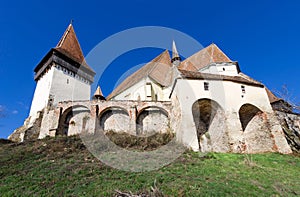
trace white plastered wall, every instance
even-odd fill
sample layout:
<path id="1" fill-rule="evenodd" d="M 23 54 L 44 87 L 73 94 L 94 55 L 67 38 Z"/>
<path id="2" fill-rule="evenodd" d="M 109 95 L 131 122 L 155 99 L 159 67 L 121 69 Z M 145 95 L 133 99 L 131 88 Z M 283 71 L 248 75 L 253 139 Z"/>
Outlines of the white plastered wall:
<path id="1" fill-rule="evenodd" d="M 199 150 L 199 148 L 195 124 L 193 120 L 192 105 L 198 100 L 204 98 L 210 99 L 216 101 L 223 109 L 227 119 L 226 123 L 227 125 L 226 129 L 230 132 L 230 141 L 234 144 L 240 140 L 242 130 L 238 115 L 238 111 L 243 104 L 249 103 L 257 107 L 261 110 L 267 113 L 271 113 L 273 112 L 268 99 L 267 94 L 264 88 L 247 85 L 229 81 L 196 80 L 178 79 L 176 86 L 172 95 L 172 97 L 177 97 L 179 101 L 181 109 L 181 120 L 181 124 L 176 132 L 177 134 L 178 140 L 194 150 Z M 204 82 L 209 82 L 209 91 L 204 91 Z M 245 86 L 246 93 L 242 93 L 241 85 Z"/>
<path id="2" fill-rule="evenodd" d="M 143 79 L 137 83 L 113 98 L 113 100 L 138 100 L 139 97 L 141 101 L 149 101 L 154 100 L 155 95 L 157 95 L 157 100 L 160 101 L 170 101 L 169 97 L 171 90 L 171 88 L 164 88 L 159 85 L 149 78 L 148 77 L 144 79 Z M 151 84 L 152 94 L 152 99 L 151 97 L 147 97 L 147 84 Z"/>
<path id="3" fill-rule="evenodd" d="M 30 111 L 30 116 L 34 118 L 39 110 L 40 111 L 48 105 L 49 97 L 51 94 L 53 98 L 53 106 L 59 102 L 67 101 L 90 100 L 90 83 L 73 74 L 65 69 L 58 65 L 53 65 L 38 81 L 36 87 Z"/>
<path id="4" fill-rule="evenodd" d="M 90 100 L 90 84 L 89 82 L 84 80 L 85 79 L 80 79 L 80 76 L 76 76 L 58 66 L 58 67 L 59 68 L 55 67 L 53 75 L 52 85 L 50 90 L 50 94 L 54 96 L 54 104 L 55 104 L 62 101 L 75 101 L 86 100 Z"/>
<path id="5" fill-rule="evenodd" d="M 50 92 L 51 86 L 52 81 L 55 68 L 53 67 L 52 67 L 42 76 L 41 76 L 37 82 L 36 87 L 33 98 L 32 102 L 29 116 L 34 117 L 32 116 L 36 116 L 37 112 L 42 110 L 43 108 L 47 106 Z"/>
<path id="6" fill-rule="evenodd" d="M 201 69 L 200 72 L 205 73 L 215 74 L 231 76 L 236 76 L 240 75 L 238 73 L 237 65 L 236 65 L 232 63 L 214 63 L 212 64 L 207 66 Z"/>

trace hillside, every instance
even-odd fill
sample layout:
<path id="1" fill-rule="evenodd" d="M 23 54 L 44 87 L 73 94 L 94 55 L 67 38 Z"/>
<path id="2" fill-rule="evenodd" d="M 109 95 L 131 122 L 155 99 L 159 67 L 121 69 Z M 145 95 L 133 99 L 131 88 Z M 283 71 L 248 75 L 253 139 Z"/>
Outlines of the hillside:
<path id="1" fill-rule="evenodd" d="M 79 137 L 64 137 L 50 138 L 15 144 L 4 140 L 0 140 L 0 192 L 2 196 L 93 196 L 124 196 L 129 193 L 152 196 L 232 196 L 295 196 L 300 195 L 300 157 L 295 155 L 265 154 L 250 155 L 230 154 L 220 154 L 212 153 L 202 156 L 197 153 L 187 152 L 170 165 L 156 171 L 141 173 L 133 173 L 116 170 L 106 166 L 91 155 L 82 143 Z"/>

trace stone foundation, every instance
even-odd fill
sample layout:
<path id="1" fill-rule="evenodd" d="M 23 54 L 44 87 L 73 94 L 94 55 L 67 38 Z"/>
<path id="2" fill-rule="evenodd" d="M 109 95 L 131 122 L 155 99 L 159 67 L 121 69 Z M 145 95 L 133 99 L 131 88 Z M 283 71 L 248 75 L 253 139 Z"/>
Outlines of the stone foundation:
<path id="1" fill-rule="evenodd" d="M 283 130 L 288 143 L 293 151 L 293 152 L 300 153 L 300 114 L 296 114 L 285 112 L 280 111 L 276 111 L 276 113 L 278 120 L 279 120 Z"/>
<path id="2" fill-rule="evenodd" d="M 41 128 L 41 125 L 43 117 L 43 111 L 37 113 L 36 117 L 29 117 L 25 120 L 23 125 L 15 130 L 8 138 L 10 140 L 16 142 L 21 142 L 36 139 L 38 138 Z"/>
<path id="3" fill-rule="evenodd" d="M 224 152 L 247 153 L 279 152 L 285 154 L 292 153 L 290 145 L 294 151 L 299 151 L 300 147 L 299 132 L 300 120 L 299 116 L 282 112 L 263 112 L 250 107 L 247 107 L 239 113 L 234 113 L 229 111 L 225 111 L 217 104 L 210 106 L 210 102 L 201 102 L 188 110 L 184 111 L 177 105 L 167 102 L 149 102 L 127 101 L 81 101 L 76 102 L 63 102 L 50 109 L 45 108 L 43 113 L 38 114 L 34 121 L 29 118 L 25 121 L 24 125 L 15 131 L 9 138 L 11 141 L 21 142 L 27 140 L 59 135 L 74 135 L 82 133 L 93 133 L 99 129 L 106 131 L 121 132 L 125 132 L 133 135 L 148 136 L 154 133 L 160 133 L 175 132 L 177 141 L 196 151 L 207 152 Z"/>

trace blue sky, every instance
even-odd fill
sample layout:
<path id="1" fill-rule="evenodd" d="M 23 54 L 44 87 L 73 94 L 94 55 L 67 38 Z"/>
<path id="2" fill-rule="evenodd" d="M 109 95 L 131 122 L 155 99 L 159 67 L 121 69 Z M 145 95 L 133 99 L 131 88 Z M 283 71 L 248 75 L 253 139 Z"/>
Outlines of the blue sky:
<path id="1" fill-rule="evenodd" d="M 154 0 L 100 1 L 61 1 L 53 0 L 46 3 L 41 1 L 7 1 L 1 2 L 0 11 L 0 87 L 1 91 L 0 102 L 0 110 L 4 110 L 4 116 L 0 115 L 0 138 L 5 138 L 16 128 L 20 126 L 28 115 L 35 87 L 35 83 L 33 79 L 33 69 L 48 51 L 52 47 L 56 45 L 72 18 L 76 33 L 84 53 L 86 54 L 101 41 L 113 34 L 126 29 L 141 26 L 162 26 L 176 29 L 193 37 L 205 47 L 214 41 L 232 60 L 238 61 L 243 72 L 262 82 L 272 90 L 280 90 L 282 85 L 286 85 L 295 101 L 300 101 L 299 79 L 300 35 L 300 1 L 295 0 L 283 1 L 260 0 L 248 1 L 187 1 L 158 1 Z M 105 96 L 111 92 L 112 86 L 122 73 L 131 67 L 150 60 L 160 53 L 160 51 L 147 49 L 140 51 L 134 51 L 123 55 L 113 63 L 100 81 Z"/>

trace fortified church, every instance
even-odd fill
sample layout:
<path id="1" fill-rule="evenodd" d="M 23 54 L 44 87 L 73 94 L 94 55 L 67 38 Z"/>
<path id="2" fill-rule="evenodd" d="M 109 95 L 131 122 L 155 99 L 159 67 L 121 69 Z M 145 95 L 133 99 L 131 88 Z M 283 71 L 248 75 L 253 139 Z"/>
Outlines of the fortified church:
<path id="1" fill-rule="evenodd" d="M 38 64 L 34 70 L 35 74 L 36 87 L 29 116 L 25 121 L 23 126 L 15 130 L 8 138 L 14 141 L 22 141 L 49 136 L 64 135 L 73 135 L 85 132 L 93 134 L 98 130 L 105 131 L 126 132 L 132 135 L 145 136 L 158 132 L 173 132 L 178 142 L 195 151 L 203 151 L 249 153 L 272 152 L 288 153 L 292 152 L 275 111 L 284 101 L 278 98 L 261 83 L 249 77 L 242 72 L 238 62 L 233 61 L 214 44 L 208 46 L 182 61 L 176 49 L 175 41 L 173 44 L 171 57 L 167 49 L 127 78 L 106 97 L 102 94 L 100 85 L 92 96 L 91 93 L 91 85 L 94 81 L 95 72 L 86 62 L 72 25 L 70 24 L 55 48 L 52 48 Z"/>

